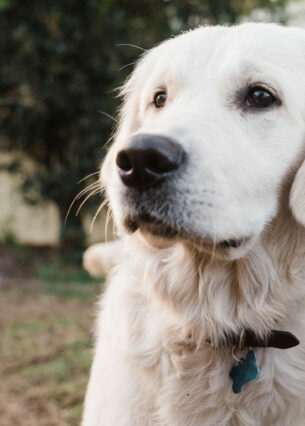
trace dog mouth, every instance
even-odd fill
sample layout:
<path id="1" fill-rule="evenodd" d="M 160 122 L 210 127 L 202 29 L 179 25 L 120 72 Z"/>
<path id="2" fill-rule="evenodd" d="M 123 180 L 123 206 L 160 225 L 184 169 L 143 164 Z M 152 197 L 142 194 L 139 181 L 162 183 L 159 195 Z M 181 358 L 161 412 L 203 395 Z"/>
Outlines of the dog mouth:
<path id="1" fill-rule="evenodd" d="M 251 237 L 231 238 L 222 240 L 220 239 L 216 240 L 208 236 L 202 237 L 192 232 L 176 226 L 176 225 L 169 223 L 146 212 L 142 212 L 135 216 L 129 216 L 125 219 L 124 224 L 129 233 L 134 233 L 139 230 L 144 234 L 149 234 L 154 237 L 169 240 L 186 240 L 200 247 L 209 251 L 214 251 L 216 248 L 224 251 L 231 249 L 238 249 L 248 241 Z"/>
<path id="2" fill-rule="evenodd" d="M 160 237 L 168 239 L 173 239 L 177 237 L 181 234 L 181 230 L 179 230 L 174 226 L 165 222 L 162 220 L 154 217 L 148 213 L 141 213 L 136 216 L 130 216 L 126 218 L 124 222 L 125 226 L 130 233 L 134 233 L 139 229 L 145 232 L 151 233 L 153 236 Z"/>

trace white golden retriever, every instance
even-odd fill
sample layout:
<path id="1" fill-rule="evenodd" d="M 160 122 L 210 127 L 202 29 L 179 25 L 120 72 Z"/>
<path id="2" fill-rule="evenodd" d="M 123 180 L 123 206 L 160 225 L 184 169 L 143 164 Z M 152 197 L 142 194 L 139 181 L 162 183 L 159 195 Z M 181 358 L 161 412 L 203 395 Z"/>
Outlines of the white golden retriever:
<path id="1" fill-rule="evenodd" d="M 121 240 L 108 246 L 93 246 L 86 254 L 85 263 L 89 271 L 98 274 L 103 267 L 111 268 L 110 283 L 100 304 L 95 353 L 85 404 L 83 426 L 305 426 L 305 161 L 305 31 L 268 24 L 244 24 L 236 27 L 202 27 L 166 41 L 143 56 L 123 89 L 125 99 L 115 140 L 101 169 L 101 180 L 106 190 Z M 105 252 L 107 256 L 104 266 L 101 262 Z"/>

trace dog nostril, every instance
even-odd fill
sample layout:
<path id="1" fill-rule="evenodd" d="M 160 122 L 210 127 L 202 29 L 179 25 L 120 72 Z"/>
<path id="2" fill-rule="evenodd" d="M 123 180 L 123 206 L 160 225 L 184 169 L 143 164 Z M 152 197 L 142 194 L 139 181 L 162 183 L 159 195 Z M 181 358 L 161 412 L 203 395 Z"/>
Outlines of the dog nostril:
<path id="1" fill-rule="evenodd" d="M 122 152 L 119 152 L 116 159 L 116 163 L 117 165 L 122 171 L 127 172 L 131 171 L 133 167 L 131 159 L 128 154 L 124 151 L 120 151 Z"/>

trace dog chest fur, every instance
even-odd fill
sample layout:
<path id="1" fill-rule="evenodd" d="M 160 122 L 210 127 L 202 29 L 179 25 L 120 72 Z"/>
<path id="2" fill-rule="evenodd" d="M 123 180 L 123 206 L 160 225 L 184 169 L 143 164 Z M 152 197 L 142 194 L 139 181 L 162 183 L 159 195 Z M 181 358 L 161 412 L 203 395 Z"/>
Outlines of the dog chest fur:
<path id="1" fill-rule="evenodd" d="M 273 272 L 277 269 L 266 252 L 259 256 L 252 253 L 249 259 L 237 262 L 234 268 L 229 263 L 220 270 L 217 260 L 208 259 L 198 265 L 188 250 L 179 245 L 165 250 L 146 253 L 135 262 L 131 248 L 138 250 L 132 241 L 125 241 L 129 255 L 125 253 L 125 261 L 113 273 L 110 286 L 102 302 L 104 307 L 98 322 L 98 343 L 92 377 L 95 383 L 89 392 L 98 393 L 98 389 L 108 389 L 97 403 L 102 409 L 103 415 L 100 422 L 91 424 L 102 425 L 107 424 L 183 426 L 187 425 L 256 426 L 303 425 L 303 385 L 305 380 L 304 345 L 284 351 L 270 348 L 256 350 L 257 360 L 262 372 L 258 381 L 247 384 L 240 395 L 233 394 L 229 371 L 233 363 L 232 348 L 216 349 L 206 342 L 207 335 L 215 339 L 229 327 L 234 330 L 244 323 L 258 331 L 272 324 L 280 329 L 285 316 L 284 327 L 305 340 L 303 328 L 304 318 L 300 309 L 303 301 L 296 297 L 304 277 L 298 276 L 294 265 L 290 266 L 282 277 Z M 279 285 L 287 289 L 287 293 L 278 289 Z M 224 296 L 224 285 L 227 290 L 227 300 Z M 118 397 L 120 401 L 118 408 L 116 401 Z"/>

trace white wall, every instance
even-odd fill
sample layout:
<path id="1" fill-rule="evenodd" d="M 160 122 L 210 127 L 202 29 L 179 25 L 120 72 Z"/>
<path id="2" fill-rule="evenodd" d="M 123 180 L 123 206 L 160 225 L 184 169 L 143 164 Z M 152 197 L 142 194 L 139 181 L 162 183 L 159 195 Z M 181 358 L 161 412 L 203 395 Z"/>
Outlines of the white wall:
<path id="1" fill-rule="evenodd" d="M 0 240 L 11 234 L 18 242 L 36 245 L 56 245 L 59 241 L 58 237 L 60 231 L 58 210 L 55 204 L 50 202 L 35 206 L 30 206 L 23 201 L 22 197 L 18 191 L 18 183 L 16 178 L 6 172 L 0 172 Z M 93 218 L 88 216 L 83 218 L 84 227 L 87 232 L 88 243 L 102 241 L 106 239 L 111 240 L 113 227 L 111 220 L 110 220 L 106 231 L 105 227 L 107 210 L 103 209 L 94 224 L 90 234 L 91 223 Z M 76 214 L 73 210 L 70 214 Z"/>

